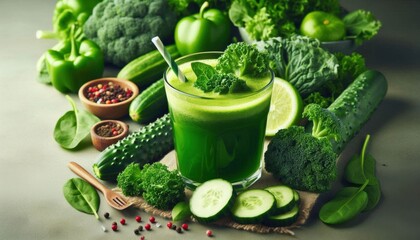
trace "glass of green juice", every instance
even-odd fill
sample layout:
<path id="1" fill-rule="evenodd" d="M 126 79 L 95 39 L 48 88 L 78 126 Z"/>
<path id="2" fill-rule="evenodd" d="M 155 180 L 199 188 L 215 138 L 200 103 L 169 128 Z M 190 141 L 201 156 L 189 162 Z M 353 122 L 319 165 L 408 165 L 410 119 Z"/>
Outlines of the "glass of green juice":
<path id="1" fill-rule="evenodd" d="M 191 67 L 191 62 L 198 61 L 214 66 L 217 64 L 217 59 L 223 52 L 203 52 L 189 55 L 175 60 L 187 79 L 186 83 L 179 80 L 172 70 L 168 69 L 164 75 L 165 87 L 173 129 L 174 141 L 178 170 L 189 188 L 193 189 L 201 183 L 214 178 L 221 178 L 231 182 L 235 189 L 241 190 L 247 188 L 260 178 L 262 167 L 262 158 L 267 117 L 269 109 L 274 76 L 271 70 L 259 78 L 242 78 L 250 88 L 248 92 L 221 94 L 212 92 L 207 93 L 193 86 L 196 76 Z"/>

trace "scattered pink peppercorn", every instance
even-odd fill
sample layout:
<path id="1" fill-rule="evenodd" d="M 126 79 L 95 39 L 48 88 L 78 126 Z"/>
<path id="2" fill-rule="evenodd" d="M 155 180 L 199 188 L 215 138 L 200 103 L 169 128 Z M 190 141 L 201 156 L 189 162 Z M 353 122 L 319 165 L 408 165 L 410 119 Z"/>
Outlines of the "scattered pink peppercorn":
<path id="1" fill-rule="evenodd" d="M 141 217 L 140 216 L 136 216 L 135 219 L 137 222 L 141 222 Z"/>
<path id="2" fill-rule="evenodd" d="M 117 231 L 118 227 L 116 223 L 114 224 L 112 224 L 111 228 L 113 231 Z"/>
<path id="3" fill-rule="evenodd" d="M 120 222 L 122 225 L 125 225 L 126 221 L 123 217 L 122 219 L 121 217 Z"/>
<path id="4" fill-rule="evenodd" d="M 212 231 L 211 230 L 207 230 L 206 233 L 206 234 L 208 237 L 212 237 L 213 235 Z"/>
<path id="5" fill-rule="evenodd" d="M 141 236 L 140 239 L 140 240 L 144 240 L 145 238 L 145 236 Z"/>
<path id="6" fill-rule="evenodd" d="M 188 230 L 188 224 L 186 223 L 184 223 L 181 225 L 182 229 L 187 230 Z"/>
<path id="7" fill-rule="evenodd" d="M 151 229 L 151 225 L 147 223 L 147 225 L 146 223 L 144 227 L 146 230 L 150 230 Z"/>
<path id="8" fill-rule="evenodd" d="M 156 221 L 155 217 L 154 216 L 150 216 L 149 219 L 149 220 L 151 223 L 155 223 Z"/>
<path id="9" fill-rule="evenodd" d="M 169 222 L 165 225 L 167 225 L 167 227 L 171 229 L 173 224 L 172 222 Z"/>

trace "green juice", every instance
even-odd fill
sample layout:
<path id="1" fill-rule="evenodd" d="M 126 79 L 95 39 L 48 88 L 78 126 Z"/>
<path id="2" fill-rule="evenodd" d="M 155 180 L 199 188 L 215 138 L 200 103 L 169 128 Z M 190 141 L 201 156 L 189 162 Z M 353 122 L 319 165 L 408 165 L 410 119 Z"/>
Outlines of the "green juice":
<path id="1" fill-rule="evenodd" d="M 222 178 L 231 182 L 236 188 L 246 188 L 260 177 L 261 171 L 261 161 L 263 150 L 266 122 L 268 112 L 270 104 L 272 84 L 272 76 L 270 72 L 258 79 L 243 78 L 252 91 L 244 93 L 225 94 L 211 93 L 205 93 L 201 90 L 193 86 L 196 77 L 191 68 L 191 60 L 201 58 L 197 60 L 210 65 L 216 65 L 216 58 L 220 53 L 195 55 L 190 58 L 181 59 L 179 64 L 188 81 L 184 83 L 179 80 L 172 71 L 168 71 L 165 80 L 165 87 L 173 126 L 175 147 L 178 169 L 190 188 L 209 179 Z"/>

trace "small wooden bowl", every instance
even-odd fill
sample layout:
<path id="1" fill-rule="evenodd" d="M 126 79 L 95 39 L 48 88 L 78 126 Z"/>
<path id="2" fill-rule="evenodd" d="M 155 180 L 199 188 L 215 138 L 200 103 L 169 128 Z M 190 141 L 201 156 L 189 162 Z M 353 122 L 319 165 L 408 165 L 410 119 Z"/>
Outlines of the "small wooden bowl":
<path id="1" fill-rule="evenodd" d="M 109 146 L 116 143 L 127 136 L 129 132 L 129 126 L 125 123 L 121 121 L 115 120 L 104 120 L 95 124 L 91 129 L 91 136 L 92 142 L 94 146 L 97 150 L 102 151 Z M 110 123 L 112 123 L 120 125 L 122 129 L 121 133 L 117 135 L 109 137 L 102 136 L 98 134 L 98 129 L 102 126 L 103 126 Z"/>
<path id="2" fill-rule="evenodd" d="M 102 78 L 100 79 L 92 80 L 84 84 L 79 90 L 78 94 L 81 101 L 85 108 L 92 113 L 98 117 L 102 119 L 118 119 L 128 115 L 129 107 L 130 104 L 139 93 L 139 90 L 136 84 L 128 80 L 116 78 Z M 124 101 L 116 103 L 108 104 L 95 103 L 87 98 L 88 92 L 89 87 L 98 85 L 99 84 L 106 84 L 108 83 L 111 82 L 115 85 L 118 85 L 123 88 L 129 88 L 132 92 L 132 96 Z"/>

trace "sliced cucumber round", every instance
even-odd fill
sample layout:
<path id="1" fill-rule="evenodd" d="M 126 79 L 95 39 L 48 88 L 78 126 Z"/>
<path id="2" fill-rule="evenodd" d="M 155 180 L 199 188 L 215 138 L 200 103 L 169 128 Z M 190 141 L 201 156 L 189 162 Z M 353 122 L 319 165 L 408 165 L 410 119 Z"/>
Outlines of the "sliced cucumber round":
<path id="1" fill-rule="evenodd" d="M 299 215 L 299 208 L 297 204 L 295 204 L 293 208 L 289 211 L 285 213 L 277 215 L 272 215 L 264 219 L 264 225 L 271 226 L 271 227 L 288 226 L 294 223 L 297 219 Z"/>
<path id="2" fill-rule="evenodd" d="M 216 220 L 222 216 L 229 211 L 230 207 L 233 202 L 233 188 L 230 182 L 222 179 L 213 179 L 203 183 L 196 188 L 191 197 L 190 202 L 190 210 L 192 214 L 198 221 L 203 222 L 210 222 Z"/>
<path id="3" fill-rule="evenodd" d="M 268 191 L 272 194 L 273 194 L 276 200 L 276 206 L 274 214 L 277 215 L 290 211 L 296 204 L 294 192 L 296 191 L 285 185 L 277 185 L 275 186 L 271 186 L 264 189 Z"/>
<path id="4" fill-rule="evenodd" d="M 254 223 L 259 223 L 267 216 L 272 213 L 275 206 L 276 201 L 273 195 L 269 192 L 265 190 L 259 189 L 251 189 L 243 192 L 239 194 L 235 200 L 233 205 L 232 212 L 233 217 L 236 222 L 245 224 Z"/>
<path id="5" fill-rule="evenodd" d="M 300 201 L 300 197 L 299 193 L 295 190 L 293 190 L 294 200 L 296 202 L 296 206 L 297 204 L 299 207 Z"/>

